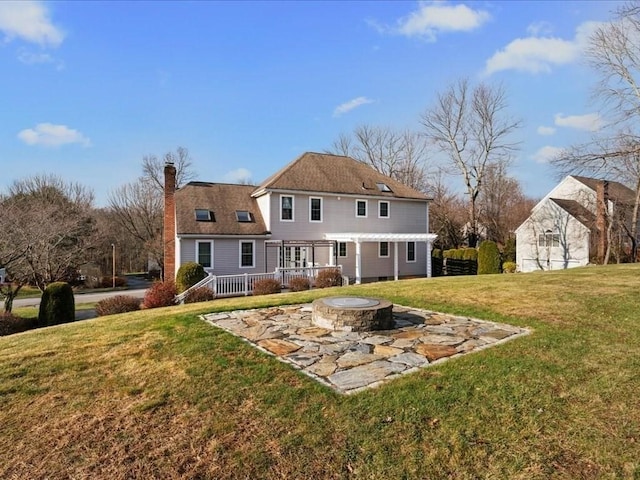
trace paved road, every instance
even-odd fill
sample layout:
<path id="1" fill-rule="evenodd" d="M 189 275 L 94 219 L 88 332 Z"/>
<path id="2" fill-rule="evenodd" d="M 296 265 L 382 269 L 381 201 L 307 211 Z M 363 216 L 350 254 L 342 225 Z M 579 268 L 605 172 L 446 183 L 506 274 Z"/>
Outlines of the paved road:
<path id="1" fill-rule="evenodd" d="M 119 295 L 126 295 L 138 298 L 143 298 L 147 289 L 133 289 L 131 290 L 121 290 L 112 292 L 90 293 L 80 293 L 74 295 L 76 305 L 97 302 L 103 299 Z M 13 307 L 38 306 L 40 303 L 40 297 L 35 298 L 23 298 L 14 300 Z"/>

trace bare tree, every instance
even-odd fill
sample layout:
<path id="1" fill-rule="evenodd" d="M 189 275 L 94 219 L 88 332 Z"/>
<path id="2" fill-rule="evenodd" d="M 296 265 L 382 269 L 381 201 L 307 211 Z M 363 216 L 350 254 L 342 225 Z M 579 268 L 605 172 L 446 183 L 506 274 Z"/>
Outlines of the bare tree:
<path id="1" fill-rule="evenodd" d="M 441 249 L 458 248 L 462 243 L 462 233 L 466 215 L 465 214 L 466 209 L 463 199 L 457 194 L 451 191 L 443 181 L 441 174 L 434 178 L 431 189 L 433 200 L 430 204 L 429 210 L 430 216 L 430 230 L 438 235 L 437 244 Z"/>
<path id="2" fill-rule="evenodd" d="M 425 191 L 427 187 L 427 144 L 419 133 L 408 130 L 396 131 L 387 127 L 375 127 L 364 125 L 356 128 L 351 136 L 341 134 L 328 152 L 342 155 L 349 156 L 402 183 L 420 191 Z"/>
<path id="3" fill-rule="evenodd" d="M 451 85 L 442 93 L 438 94 L 436 101 L 422 116 L 421 122 L 425 129 L 426 136 L 446 154 L 450 162 L 462 177 L 469 200 L 469 227 L 468 242 L 470 246 L 475 246 L 478 238 L 478 222 L 477 199 L 482 190 L 486 171 L 488 165 L 509 162 L 517 144 L 508 140 L 510 136 L 520 125 L 520 121 L 512 119 L 506 112 L 507 102 L 505 90 L 500 86 L 491 86 L 481 83 L 472 88 L 465 78 Z"/>
<path id="4" fill-rule="evenodd" d="M 164 183 L 163 172 L 165 162 L 173 163 L 176 168 L 176 187 L 181 187 L 195 176 L 191 168 L 191 159 L 186 148 L 178 147 L 175 153 L 169 152 L 164 155 L 162 160 L 153 155 L 143 156 L 143 174 L 137 181 L 123 185 L 109 195 L 109 207 L 118 223 L 134 238 L 138 241 L 138 249 L 145 252 L 146 256 L 154 260 L 161 269 L 163 268 L 163 247 L 162 242 L 163 220 L 163 187 Z"/>
<path id="5" fill-rule="evenodd" d="M 49 283 L 62 280 L 67 281 L 75 278 L 78 267 L 85 262 L 92 247 L 92 233 L 94 226 L 92 215 L 93 194 L 79 184 L 67 183 L 55 176 L 37 176 L 16 182 L 9 188 L 9 193 L 1 198 L 0 233 L 0 261 L 5 267 L 12 285 L 2 287 L 5 298 L 5 310 L 10 312 L 13 299 L 24 284 L 33 284 L 43 291 Z"/>

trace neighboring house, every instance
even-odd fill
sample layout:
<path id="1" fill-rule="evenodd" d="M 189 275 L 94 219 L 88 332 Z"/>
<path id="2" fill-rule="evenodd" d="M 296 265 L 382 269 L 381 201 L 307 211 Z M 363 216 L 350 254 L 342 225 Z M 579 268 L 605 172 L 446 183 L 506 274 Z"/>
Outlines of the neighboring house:
<path id="1" fill-rule="evenodd" d="M 548 270 L 563 269 L 586 265 L 592 261 L 602 263 L 610 247 L 616 246 L 620 250 L 629 249 L 628 234 L 626 240 L 620 232 L 630 230 L 629 218 L 636 197 L 632 190 L 618 182 L 602 180 L 573 175 L 565 178 L 533 208 L 530 216 L 516 230 L 516 253 L 518 269 L 523 272 L 538 270 Z"/>
<path id="2" fill-rule="evenodd" d="M 331 265 L 342 265 L 343 273 L 356 281 L 431 275 L 431 251 L 436 235 L 429 233 L 429 197 L 396 181 L 349 157 L 316 153 L 306 153 L 257 186 L 193 182 L 175 190 L 175 168 L 169 163 L 165 168 L 165 278 L 172 278 L 181 264 L 192 260 L 202 264 L 207 272 L 217 275 L 273 272 L 277 267 L 290 268 Z"/>

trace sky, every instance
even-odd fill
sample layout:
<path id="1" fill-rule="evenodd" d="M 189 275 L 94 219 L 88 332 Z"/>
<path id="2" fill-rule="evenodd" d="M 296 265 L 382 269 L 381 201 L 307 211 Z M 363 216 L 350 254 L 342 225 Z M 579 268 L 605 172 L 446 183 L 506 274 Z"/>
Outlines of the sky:
<path id="1" fill-rule="evenodd" d="M 559 149 L 586 140 L 606 123 L 592 97 L 595 76 L 584 61 L 583 50 L 590 31 L 610 18 L 618 3 L 611 1 L 475 1 L 471 2 L 351 1 L 269 1 L 45 2 L 0 0 L 0 191 L 5 191 L 13 181 L 39 174 L 53 174 L 94 190 L 97 206 L 107 206 L 110 193 L 140 176 L 142 157 L 188 148 L 198 181 L 235 183 L 243 180 L 258 183 L 307 151 L 327 151 L 336 139 L 362 125 L 419 130 L 421 116 L 448 86 L 462 78 L 504 87 L 509 101 L 507 114 L 522 121 L 522 127 L 511 137 L 520 144 L 509 170 L 529 197 L 543 197 L 559 179 L 547 162 Z M 446 181 L 455 190 L 463 188 L 461 177 L 451 176 Z"/>

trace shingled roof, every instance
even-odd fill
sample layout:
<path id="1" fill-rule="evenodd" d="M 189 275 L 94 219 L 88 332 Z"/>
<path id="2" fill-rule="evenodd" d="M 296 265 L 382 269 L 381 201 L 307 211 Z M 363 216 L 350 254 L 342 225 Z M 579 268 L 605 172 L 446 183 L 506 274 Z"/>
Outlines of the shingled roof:
<path id="1" fill-rule="evenodd" d="M 177 234 L 182 235 L 194 234 L 203 235 L 264 235 L 268 233 L 256 200 L 250 196 L 256 187 L 251 185 L 223 184 L 200 182 L 191 182 L 175 192 L 176 202 L 176 212 Z M 197 221 L 195 214 L 196 210 L 206 210 L 212 212 L 212 221 Z M 251 222 L 239 222 L 236 216 L 236 211 L 248 211 L 251 215 Z"/>
<path id="2" fill-rule="evenodd" d="M 595 225 L 596 218 L 595 214 L 576 201 L 567 199 L 550 198 L 550 199 L 589 229 L 593 228 Z"/>
<path id="3" fill-rule="evenodd" d="M 608 191 L 609 199 L 615 203 L 618 203 L 628 205 L 633 205 L 635 201 L 635 194 L 631 189 L 621 183 L 614 181 L 608 181 Z M 604 180 L 602 180 L 586 177 L 572 175 L 572 177 L 579 181 L 594 191 L 597 191 L 597 185 Z"/>
<path id="4" fill-rule="evenodd" d="M 258 196 L 268 190 L 277 190 L 357 195 L 426 200 L 430 199 L 426 195 L 397 181 L 350 157 L 330 154 L 307 152 L 270 177 L 254 192 L 254 196 Z M 381 185 L 386 185 L 390 191 L 381 190 Z"/>

